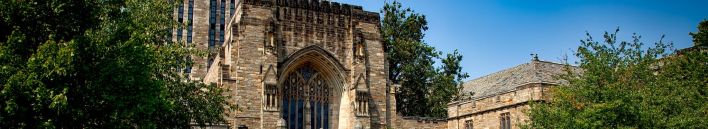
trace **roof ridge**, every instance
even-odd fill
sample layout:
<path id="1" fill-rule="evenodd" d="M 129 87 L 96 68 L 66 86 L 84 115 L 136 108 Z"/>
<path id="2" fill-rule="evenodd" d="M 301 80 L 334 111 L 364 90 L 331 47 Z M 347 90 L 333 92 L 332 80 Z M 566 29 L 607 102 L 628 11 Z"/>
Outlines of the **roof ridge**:
<path id="1" fill-rule="evenodd" d="M 528 64 L 531 64 L 527 62 L 528 63 L 525 63 L 511 67 L 503 69 L 499 71 L 497 71 L 493 73 L 488 74 L 474 79 L 464 82 L 463 84 L 466 83 L 471 82 L 473 81 L 482 79 L 493 75 L 497 75 L 499 73 L 505 72 L 521 66 Z"/>
<path id="2" fill-rule="evenodd" d="M 541 60 L 537 61 L 537 62 L 549 64 L 556 65 L 561 65 L 565 66 L 568 65 L 566 66 L 576 67 L 577 69 L 578 66 L 571 65 L 567 63 L 559 63 L 550 61 L 546 61 Z"/>

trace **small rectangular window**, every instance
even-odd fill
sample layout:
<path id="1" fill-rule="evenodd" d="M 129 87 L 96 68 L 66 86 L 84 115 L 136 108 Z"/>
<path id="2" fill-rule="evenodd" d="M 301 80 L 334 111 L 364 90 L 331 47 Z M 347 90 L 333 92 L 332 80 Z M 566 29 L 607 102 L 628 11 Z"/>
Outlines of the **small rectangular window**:
<path id="1" fill-rule="evenodd" d="M 187 31 L 187 43 L 191 43 L 192 41 L 192 32 L 193 26 L 189 25 L 191 26 L 188 26 Z"/>
<path id="2" fill-rule="evenodd" d="M 182 37 L 182 34 L 183 32 L 181 27 L 178 27 L 176 34 L 177 36 L 177 41 L 180 41 Z"/>
<path id="3" fill-rule="evenodd" d="M 179 16 L 177 16 L 181 18 L 184 11 L 184 5 L 180 4 L 178 7 L 178 12 Z"/>
<path id="4" fill-rule="evenodd" d="M 223 44 L 224 40 L 225 40 L 223 31 L 222 33 L 220 33 L 219 45 Z"/>
<path id="5" fill-rule="evenodd" d="M 194 0 L 189 0 L 188 5 L 189 3 L 189 11 L 187 11 L 191 14 L 192 14 L 194 5 Z"/>
<path id="6" fill-rule="evenodd" d="M 235 9 L 235 0 L 231 0 L 230 5 L 230 15 L 233 16 L 235 12 L 234 13 Z"/>
<path id="7" fill-rule="evenodd" d="M 188 20 L 187 37 L 187 43 L 191 43 L 192 41 L 192 37 L 193 23 L 193 12 L 194 4 L 194 0 L 189 0 L 188 5 Z"/>
<path id="8" fill-rule="evenodd" d="M 213 29 L 210 29 L 209 32 L 208 38 L 209 46 L 214 46 L 215 33 Z"/>

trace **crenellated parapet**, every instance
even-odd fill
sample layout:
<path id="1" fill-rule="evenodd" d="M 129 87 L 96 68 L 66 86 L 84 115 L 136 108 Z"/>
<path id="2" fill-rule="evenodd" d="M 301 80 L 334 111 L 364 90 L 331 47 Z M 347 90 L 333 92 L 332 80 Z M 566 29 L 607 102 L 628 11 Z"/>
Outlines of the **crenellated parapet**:
<path id="1" fill-rule="evenodd" d="M 363 10 L 361 6 L 352 5 L 320 0 L 243 0 L 244 4 L 252 5 L 256 6 L 273 7 L 282 7 L 288 9 L 298 9 L 307 10 L 315 12 L 327 13 L 331 14 L 336 15 L 346 16 L 360 22 L 375 23 L 379 23 L 379 14 L 375 12 L 371 12 Z M 317 17 L 313 17 L 313 19 L 321 19 L 323 18 Z"/>

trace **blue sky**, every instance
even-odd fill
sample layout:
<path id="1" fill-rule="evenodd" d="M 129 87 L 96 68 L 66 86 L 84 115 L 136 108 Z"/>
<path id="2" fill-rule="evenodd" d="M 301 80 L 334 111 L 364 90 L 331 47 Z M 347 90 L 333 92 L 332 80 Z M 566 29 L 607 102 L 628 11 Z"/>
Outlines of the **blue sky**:
<path id="1" fill-rule="evenodd" d="M 479 0 L 410 0 L 402 2 L 404 7 L 409 7 L 417 12 L 425 14 L 428 21 L 429 29 L 424 40 L 429 44 L 444 52 L 451 52 L 457 48 L 463 55 L 463 71 L 470 74 L 469 80 L 524 63 L 531 60 L 530 53 L 537 53 L 541 60 L 560 62 L 566 53 L 571 59 L 573 52 L 585 37 L 585 31 L 589 32 L 596 39 L 600 39 L 605 31 L 613 31 L 619 26 L 619 39 L 626 41 L 630 39 L 633 33 L 641 34 L 643 43 L 650 45 L 658 41 L 662 34 L 666 35 L 664 41 L 673 43 L 676 49 L 685 48 L 692 45 L 691 38 L 687 33 L 696 31 L 697 24 L 704 19 L 708 19 L 708 1 L 704 0 L 685 1 L 681 0 L 537 0 L 509 0 L 505 1 Z M 383 7 L 384 1 L 380 0 L 333 0 L 337 2 L 363 6 L 364 10 L 378 12 Z"/>

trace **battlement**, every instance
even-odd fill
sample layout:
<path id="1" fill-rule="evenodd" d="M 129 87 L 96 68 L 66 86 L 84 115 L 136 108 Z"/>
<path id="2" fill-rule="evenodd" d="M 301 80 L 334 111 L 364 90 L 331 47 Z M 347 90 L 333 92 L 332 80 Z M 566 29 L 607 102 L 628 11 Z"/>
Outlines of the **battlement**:
<path id="1" fill-rule="evenodd" d="M 259 6 L 274 7 L 284 7 L 315 11 L 318 12 L 330 13 L 333 14 L 349 16 L 354 19 L 371 23 L 379 23 L 379 14 L 375 12 L 366 11 L 362 9 L 362 6 L 352 5 L 335 2 L 326 1 L 320 0 L 243 0 L 244 4 Z"/>

